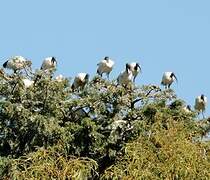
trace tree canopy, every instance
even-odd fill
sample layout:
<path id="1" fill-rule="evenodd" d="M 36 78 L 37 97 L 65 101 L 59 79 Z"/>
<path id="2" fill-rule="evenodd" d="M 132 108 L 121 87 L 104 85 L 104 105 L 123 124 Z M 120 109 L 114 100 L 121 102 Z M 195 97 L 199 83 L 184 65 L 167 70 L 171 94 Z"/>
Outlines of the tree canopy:
<path id="1" fill-rule="evenodd" d="M 210 141 L 204 141 L 203 137 L 209 133 L 210 129 L 209 119 L 203 119 L 199 120 L 195 112 L 187 112 L 183 109 L 185 102 L 177 97 L 172 89 L 164 90 L 155 85 L 145 85 L 139 86 L 132 84 L 126 87 L 120 86 L 113 81 L 105 80 L 97 75 L 81 90 L 72 91 L 69 79 L 56 80 L 53 75 L 54 71 L 49 73 L 37 72 L 32 75 L 21 73 L 7 74 L 2 70 L 0 81 L 0 178 L 5 179 L 121 179 L 210 179 Z M 33 86 L 25 87 L 23 81 L 24 77 L 34 81 Z"/>

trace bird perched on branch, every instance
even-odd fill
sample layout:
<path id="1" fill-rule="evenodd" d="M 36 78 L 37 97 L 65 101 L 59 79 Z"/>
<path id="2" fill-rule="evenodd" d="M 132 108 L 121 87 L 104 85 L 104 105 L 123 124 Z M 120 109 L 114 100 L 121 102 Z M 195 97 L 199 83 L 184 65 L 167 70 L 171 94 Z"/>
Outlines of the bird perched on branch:
<path id="1" fill-rule="evenodd" d="M 57 61 L 55 57 L 48 57 L 44 59 L 41 67 L 41 70 L 47 70 L 56 68 L 57 64 Z"/>
<path id="2" fill-rule="evenodd" d="M 199 111 L 198 112 L 198 113 L 202 112 L 203 118 L 205 118 L 204 114 L 207 104 L 207 97 L 202 94 L 196 98 L 195 101 L 195 107 L 194 105 L 195 110 Z"/>
<path id="3" fill-rule="evenodd" d="M 89 79 L 89 74 L 85 73 L 79 73 L 75 78 L 73 84 L 72 83 L 72 88 L 73 92 L 75 89 L 80 89 L 78 88 L 83 89 L 86 84 L 88 83 Z"/>
<path id="4" fill-rule="evenodd" d="M 98 66 L 97 72 L 102 78 L 103 73 L 106 73 L 108 79 L 109 79 L 109 75 L 112 70 L 114 65 L 114 61 L 113 61 L 108 57 L 107 56 L 97 64 Z"/>
<path id="5" fill-rule="evenodd" d="M 121 85 L 126 86 L 130 83 L 132 82 L 133 78 L 133 73 L 132 73 L 130 65 L 129 65 L 127 62 L 125 71 L 121 72 L 117 79 L 117 83 Z"/>
<path id="6" fill-rule="evenodd" d="M 192 113 L 192 110 L 190 105 L 186 105 L 188 106 L 184 106 L 183 109 L 185 113 Z"/>
<path id="7" fill-rule="evenodd" d="M 130 68 L 131 72 L 132 70 L 133 76 L 133 81 L 134 83 L 137 76 L 141 71 L 141 67 L 140 67 L 139 63 L 133 62 L 129 64 Z"/>
<path id="8" fill-rule="evenodd" d="M 32 62 L 28 60 L 21 56 L 16 56 L 12 57 L 3 64 L 3 67 L 9 69 L 11 69 L 15 72 L 13 73 L 17 73 L 17 71 L 23 69 L 27 67 L 31 67 Z"/>
<path id="9" fill-rule="evenodd" d="M 171 85 L 175 80 L 178 81 L 177 78 L 173 72 L 165 72 L 162 77 L 162 79 L 161 84 L 165 86 L 166 90 L 168 87 L 169 89 Z"/>
<path id="10" fill-rule="evenodd" d="M 64 76 L 60 74 L 61 75 L 56 76 L 55 79 L 57 82 L 63 82 L 61 81 L 65 80 Z"/>

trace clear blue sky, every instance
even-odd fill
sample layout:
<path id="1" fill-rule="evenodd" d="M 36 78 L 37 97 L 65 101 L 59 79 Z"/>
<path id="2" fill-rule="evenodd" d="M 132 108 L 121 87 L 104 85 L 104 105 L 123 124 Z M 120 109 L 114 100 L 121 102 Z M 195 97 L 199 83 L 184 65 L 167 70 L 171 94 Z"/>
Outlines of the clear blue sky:
<path id="1" fill-rule="evenodd" d="M 137 61 L 141 64 L 143 72 L 137 79 L 137 84 L 160 84 L 163 71 L 175 71 L 180 83 L 172 85 L 179 97 L 184 99 L 188 103 L 193 105 L 195 97 L 203 93 L 210 99 L 210 81 L 208 72 L 210 67 L 210 0 L 133 0 L 128 1 L 118 0 L 106 0 L 102 1 L 96 0 L 62 0 L 58 1 L 48 0 L 37 0 L 33 1 L 25 0 L 9 0 L 0 2 L 0 61 L 1 65 L 8 57 L 15 55 L 21 55 L 32 60 L 34 68 L 39 68 L 44 57 L 51 56 L 57 57 L 58 61 L 58 74 L 63 74 L 66 76 L 71 77 L 80 72 L 88 72 L 93 76 L 96 71 L 96 64 L 103 56 L 109 56 L 117 63 L 110 78 L 115 78 L 124 67 L 126 62 Z M 210 107 L 208 107 L 206 115 L 210 115 Z"/>

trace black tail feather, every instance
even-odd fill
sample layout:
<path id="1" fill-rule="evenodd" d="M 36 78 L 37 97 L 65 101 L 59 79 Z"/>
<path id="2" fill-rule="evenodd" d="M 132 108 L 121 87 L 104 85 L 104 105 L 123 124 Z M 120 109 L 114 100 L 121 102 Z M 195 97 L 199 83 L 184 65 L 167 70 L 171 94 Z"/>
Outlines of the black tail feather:
<path id="1" fill-rule="evenodd" d="M 8 61 L 6 61 L 3 65 L 4 68 L 8 67 L 7 66 Z"/>

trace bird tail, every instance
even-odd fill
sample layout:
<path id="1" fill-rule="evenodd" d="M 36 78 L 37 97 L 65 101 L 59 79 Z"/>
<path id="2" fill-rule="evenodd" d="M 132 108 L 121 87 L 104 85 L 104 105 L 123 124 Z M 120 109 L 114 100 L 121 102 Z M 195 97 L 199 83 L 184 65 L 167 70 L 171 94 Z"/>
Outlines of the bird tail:
<path id="1" fill-rule="evenodd" d="M 102 76 L 101 72 L 97 69 L 97 74 L 102 77 Z"/>
<path id="2" fill-rule="evenodd" d="M 8 61 L 6 61 L 3 65 L 4 68 L 6 68 Z"/>
<path id="3" fill-rule="evenodd" d="M 71 87 L 73 92 L 74 92 L 75 88 L 75 85 L 73 83 Z"/>

